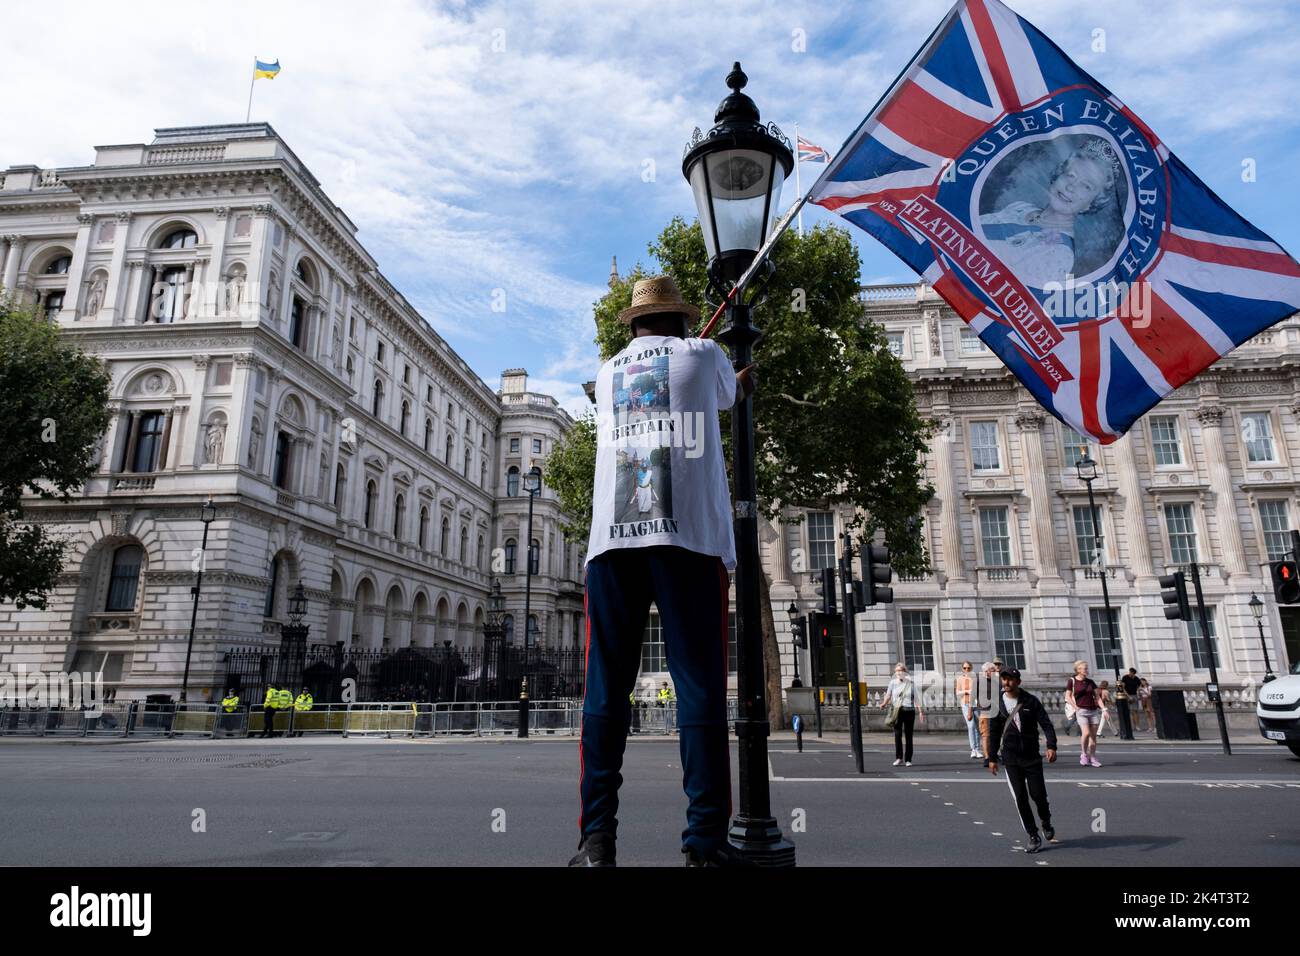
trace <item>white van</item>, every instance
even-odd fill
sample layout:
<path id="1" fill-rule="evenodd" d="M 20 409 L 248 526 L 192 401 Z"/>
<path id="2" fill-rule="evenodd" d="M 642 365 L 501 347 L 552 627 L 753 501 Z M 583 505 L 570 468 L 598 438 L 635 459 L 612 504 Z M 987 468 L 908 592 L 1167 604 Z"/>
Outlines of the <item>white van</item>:
<path id="1" fill-rule="evenodd" d="M 1300 662 L 1296 662 L 1289 674 L 1263 684 L 1258 692 L 1257 717 L 1261 734 L 1267 739 L 1286 745 L 1296 756 L 1300 756 Z"/>

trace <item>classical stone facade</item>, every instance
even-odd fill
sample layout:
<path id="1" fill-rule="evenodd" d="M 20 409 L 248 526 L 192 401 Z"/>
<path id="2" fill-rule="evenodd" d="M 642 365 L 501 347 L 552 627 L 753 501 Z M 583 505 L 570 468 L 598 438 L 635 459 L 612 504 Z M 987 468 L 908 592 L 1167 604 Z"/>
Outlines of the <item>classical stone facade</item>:
<path id="1" fill-rule="evenodd" d="M 543 459 L 571 420 L 551 397 L 528 392 L 526 371 L 510 370 L 499 393 L 483 382 L 385 278 L 357 238 L 355 226 L 268 124 L 159 129 L 152 144 L 98 147 L 93 165 L 56 171 L 14 166 L 0 175 L 0 281 L 5 291 L 40 307 L 79 345 L 107 360 L 112 376 L 112 422 L 100 446 L 100 469 L 73 504 L 30 501 L 31 520 L 52 524 L 72 539 L 71 559 L 46 612 L 0 607 L 0 668 L 99 669 L 124 698 L 177 691 L 185 657 L 195 569 L 204 564 L 190 696 L 219 696 L 220 658 L 229 647 L 276 643 L 290 589 L 303 582 L 313 640 L 372 648 L 472 644 L 480 638 L 490 580 L 500 578 L 511 617 L 523 620 L 525 564 L 507 555 L 528 503 L 511 474 Z M 555 495 L 545 488 L 535 504 L 534 538 L 541 543 L 531 597 L 540 643 L 573 644 L 582 616 L 581 546 L 563 540 Z M 210 495 L 217 509 L 203 554 L 200 505 Z"/>
<path id="2" fill-rule="evenodd" d="M 1105 572 L 1118 625 L 1121 660 L 1161 686 L 1197 687 L 1208 680 L 1208 648 L 1198 626 L 1165 620 L 1157 577 L 1196 561 L 1200 566 L 1221 684 L 1229 690 L 1263 678 L 1264 664 L 1259 631 L 1247 605 L 1253 591 L 1265 602 L 1264 633 L 1273 670 L 1280 673 L 1300 657 L 1300 608 L 1276 606 L 1266 564 L 1289 547 L 1289 530 L 1297 527 L 1300 478 L 1300 321 L 1295 316 L 1250 341 L 1147 413 L 1127 436 L 1109 446 L 1087 445 L 1100 470 L 1094 488 L 1105 550 L 1105 564 L 1090 560 L 1096 551 L 1085 486 L 1073 466 L 1083 448 L 1077 435 L 1047 414 L 932 290 L 923 284 L 865 288 L 863 297 L 910 374 L 922 413 L 941 424 L 928 455 L 927 474 L 936 492 L 924 515 L 924 542 L 934 571 L 918 579 L 895 582 L 895 602 L 860 615 L 858 635 L 864 678 L 878 688 L 897 660 L 906 659 L 922 671 L 952 674 L 967 658 L 977 665 L 997 653 L 1016 662 L 1034 684 L 1062 682 L 1076 659 L 1088 660 L 1100 679 L 1111 673 L 1100 577 Z M 764 559 L 773 580 L 772 596 L 789 684 L 792 662 L 785 608 L 794 599 L 803 610 L 819 606 L 810 574 L 791 572 L 791 554 L 809 571 L 821 566 L 844 519 L 839 513 L 804 513 L 804 523 L 771 529 Z"/>

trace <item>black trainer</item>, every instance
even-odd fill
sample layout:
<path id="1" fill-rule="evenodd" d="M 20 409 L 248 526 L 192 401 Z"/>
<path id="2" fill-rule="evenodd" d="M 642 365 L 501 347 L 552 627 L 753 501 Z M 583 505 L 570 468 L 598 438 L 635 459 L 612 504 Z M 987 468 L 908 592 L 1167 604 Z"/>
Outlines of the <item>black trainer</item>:
<path id="1" fill-rule="evenodd" d="M 581 842 L 578 853 L 569 861 L 568 866 L 573 867 L 616 867 L 616 852 L 615 839 L 612 834 L 601 832 L 596 832 L 585 837 Z"/>
<path id="2" fill-rule="evenodd" d="M 729 843 L 724 843 L 711 850 L 702 851 L 693 846 L 683 846 L 682 851 L 686 856 L 686 867 L 757 867 L 756 863 L 741 853 Z"/>
<path id="3" fill-rule="evenodd" d="M 1030 854 L 1040 852 L 1042 848 L 1042 840 L 1036 831 L 1029 839 L 1026 848 L 1025 852 Z"/>
<path id="4" fill-rule="evenodd" d="M 1047 842 L 1056 842 L 1056 833 L 1053 827 L 1048 824 L 1043 824 L 1043 834 Z"/>

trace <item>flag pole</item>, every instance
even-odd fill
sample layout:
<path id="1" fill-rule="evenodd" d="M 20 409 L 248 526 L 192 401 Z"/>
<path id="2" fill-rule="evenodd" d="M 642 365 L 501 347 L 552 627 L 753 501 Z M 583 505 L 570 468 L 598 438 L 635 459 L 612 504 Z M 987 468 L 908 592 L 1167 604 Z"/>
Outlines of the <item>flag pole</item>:
<path id="1" fill-rule="evenodd" d="M 250 120 L 251 114 L 251 106 L 253 95 L 255 82 L 257 77 L 256 68 L 256 59 L 255 61 L 255 69 L 250 80 L 250 87 L 248 100 L 248 104 L 245 123 L 247 124 Z"/>
<path id="2" fill-rule="evenodd" d="M 795 155 L 796 192 L 798 196 L 803 194 L 801 184 L 799 150 L 799 140 L 798 125 L 796 121 L 794 125 L 794 130 L 796 135 L 795 146 L 796 146 Z M 804 235 L 804 232 L 801 209 L 798 215 L 798 229 L 801 239 Z"/>

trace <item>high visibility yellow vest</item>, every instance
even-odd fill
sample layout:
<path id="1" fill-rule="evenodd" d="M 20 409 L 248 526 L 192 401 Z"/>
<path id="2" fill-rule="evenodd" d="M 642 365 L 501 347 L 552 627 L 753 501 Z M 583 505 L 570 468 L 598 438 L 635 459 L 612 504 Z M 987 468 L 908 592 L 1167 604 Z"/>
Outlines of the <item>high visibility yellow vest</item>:
<path id="1" fill-rule="evenodd" d="M 658 697 L 661 702 L 671 702 L 674 698 L 673 692 L 667 688 L 663 688 L 658 692 Z"/>
<path id="2" fill-rule="evenodd" d="M 293 705 L 294 699 L 291 691 L 287 689 L 281 689 L 277 691 L 277 706 L 281 709 L 290 709 Z"/>
<path id="3" fill-rule="evenodd" d="M 234 712 L 238 707 L 240 699 L 237 695 L 232 695 L 223 698 L 222 703 L 225 712 L 230 713 Z"/>
<path id="4" fill-rule="evenodd" d="M 315 699 L 309 694 L 301 694 L 294 700 L 294 709 L 299 712 L 311 711 Z"/>
<path id="5" fill-rule="evenodd" d="M 279 702 L 278 691 L 273 687 L 268 686 L 264 702 L 263 707 L 278 708 Z"/>

